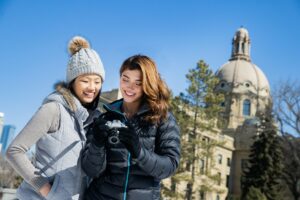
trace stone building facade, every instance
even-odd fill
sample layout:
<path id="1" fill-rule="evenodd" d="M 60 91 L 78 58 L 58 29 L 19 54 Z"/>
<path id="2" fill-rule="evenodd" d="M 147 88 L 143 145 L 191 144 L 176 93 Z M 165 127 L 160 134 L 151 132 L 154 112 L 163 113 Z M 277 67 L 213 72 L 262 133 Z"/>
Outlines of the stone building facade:
<path id="1" fill-rule="evenodd" d="M 258 113 L 264 111 L 271 99 L 269 82 L 263 72 L 258 66 L 251 62 L 250 53 L 250 39 L 248 31 L 244 28 L 240 28 L 236 32 L 232 42 L 232 52 L 231 57 L 227 63 L 220 67 L 216 73 L 220 79 L 220 83 L 217 89 L 225 94 L 225 100 L 224 104 L 225 108 L 225 117 L 227 122 L 227 126 L 221 133 L 231 136 L 234 140 L 234 150 L 232 156 L 232 161 L 230 175 L 229 194 L 239 197 L 241 193 L 240 179 L 243 168 L 250 152 L 250 148 L 253 142 L 253 136 L 257 133 L 256 129 L 259 122 L 256 116 Z"/>

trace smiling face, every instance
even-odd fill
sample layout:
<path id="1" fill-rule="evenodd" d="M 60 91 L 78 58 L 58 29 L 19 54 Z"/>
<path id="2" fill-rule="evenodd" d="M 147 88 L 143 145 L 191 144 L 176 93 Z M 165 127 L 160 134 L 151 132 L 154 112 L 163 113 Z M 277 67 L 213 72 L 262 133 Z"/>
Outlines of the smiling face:
<path id="1" fill-rule="evenodd" d="M 86 75 L 82 75 L 77 77 L 74 82 L 73 87 L 74 92 L 79 100 L 82 104 L 88 104 L 92 102 L 98 95 L 102 85 L 102 81 L 100 76 L 99 75 L 87 74 Z"/>
<path id="2" fill-rule="evenodd" d="M 131 70 L 127 69 L 122 72 L 120 80 L 120 88 L 123 98 L 124 102 L 129 103 L 140 103 L 142 99 L 143 94 L 142 81 L 142 75 L 141 70 L 135 69 L 136 70 Z"/>

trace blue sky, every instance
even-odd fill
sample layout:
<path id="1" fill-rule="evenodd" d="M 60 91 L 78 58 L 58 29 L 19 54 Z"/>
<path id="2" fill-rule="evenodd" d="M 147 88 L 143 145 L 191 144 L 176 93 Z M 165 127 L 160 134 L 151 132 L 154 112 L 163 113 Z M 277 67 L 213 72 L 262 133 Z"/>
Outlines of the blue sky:
<path id="1" fill-rule="evenodd" d="M 252 62 L 259 66 L 268 78 L 272 88 L 281 80 L 294 79 L 299 78 L 300 68 L 300 0 L 294 0 L 191 0 L 91 0 L 82 1 L 76 0 L 51 0 L 46 1 L 30 0 L 0 0 L 0 90 L 1 94 L 0 103 L 0 111 L 5 113 L 4 123 L 16 125 L 18 132 L 22 129 L 41 104 L 42 100 L 52 91 L 54 82 L 65 79 L 66 64 L 68 60 L 67 43 L 75 35 L 81 35 L 87 38 L 93 47 L 100 55 L 106 69 L 107 77 L 103 87 L 105 91 L 118 87 L 118 70 L 123 60 L 132 55 L 140 53 L 152 57 L 156 62 L 161 74 L 175 95 L 184 91 L 187 86 L 185 75 L 189 69 L 195 67 L 198 60 L 204 59 L 210 66 L 215 71 L 230 58 L 231 44 L 235 31 L 243 25 L 249 32 L 251 40 L 251 54 Z"/>

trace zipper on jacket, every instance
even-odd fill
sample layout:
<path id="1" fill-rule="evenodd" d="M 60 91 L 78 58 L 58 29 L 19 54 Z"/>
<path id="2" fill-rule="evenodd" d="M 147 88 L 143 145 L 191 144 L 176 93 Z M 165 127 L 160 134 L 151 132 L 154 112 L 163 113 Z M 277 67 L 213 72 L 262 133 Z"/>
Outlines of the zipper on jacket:
<path id="1" fill-rule="evenodd" d="M 127 167 L 128 165 L 127 170 L 125 183 L 124 190 L 123 200 L 126 200 L 127 198 L 127 192 L 128 182 L 130 170 L 130 162 L 131 156 L 130 152 L 128 152 L 127 163 Z"/>

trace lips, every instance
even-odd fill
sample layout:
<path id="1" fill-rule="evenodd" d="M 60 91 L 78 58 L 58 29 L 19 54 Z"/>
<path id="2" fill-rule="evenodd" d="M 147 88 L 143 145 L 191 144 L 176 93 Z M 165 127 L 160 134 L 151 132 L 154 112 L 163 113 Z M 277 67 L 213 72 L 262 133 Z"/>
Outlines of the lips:
<path id="1" fill-rule="evenodd" d="M 126 91 L 123 92 L 128 96 L 131 97 L 135 95 L 135 93 Z"/>
<path id="2" fill-rule="evenodd" d="M 84 93 L 86 92 L 83 93 L 85 97 L 89 98 L 93 98 L 94 97 L 94 93 Z"/>

